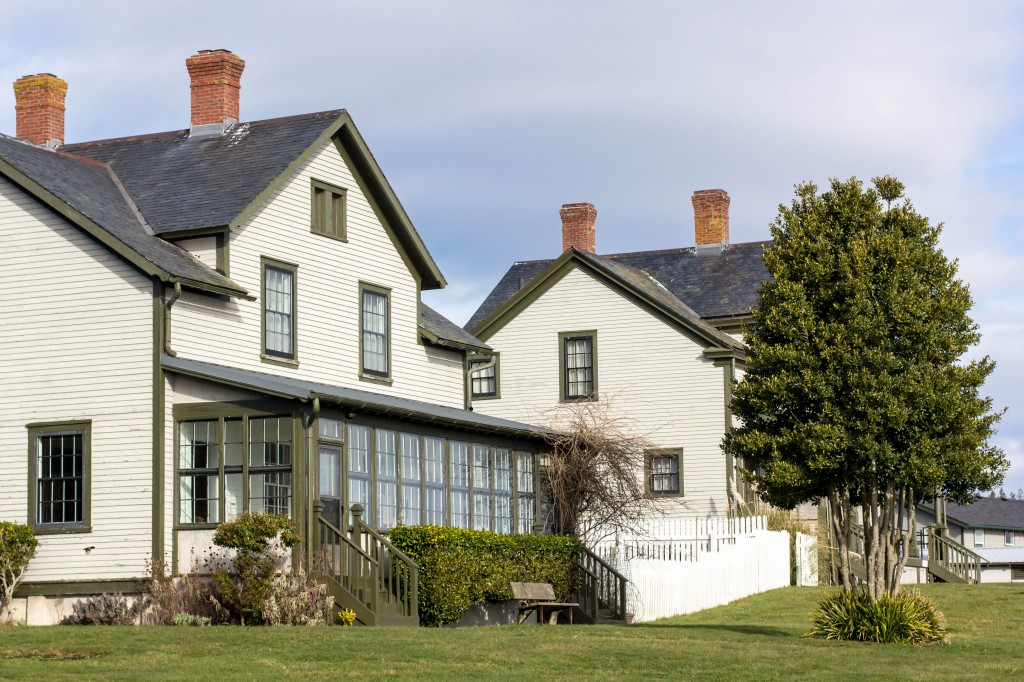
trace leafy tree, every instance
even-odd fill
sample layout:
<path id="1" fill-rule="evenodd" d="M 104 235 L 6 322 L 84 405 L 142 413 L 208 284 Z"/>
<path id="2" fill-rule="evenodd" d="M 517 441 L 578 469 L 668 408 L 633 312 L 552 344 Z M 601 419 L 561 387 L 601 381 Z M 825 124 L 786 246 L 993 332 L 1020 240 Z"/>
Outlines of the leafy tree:
<path id="1" fill-rule="evenodd" d="M 34 556 L 38 543 L 33 530 L 29 525 L 5 521 L 0 521 L 0 624 L 6 618 L 6 614 L 18 586 L 24 578 L 29 563 Z"/>
<path id="2" fill-rule="evenodd" d="M 831 508 L 844 586 L 852 587 L 846 541 L 858 506 L 862 509 L 870 599 L 897 592 L 915 530 L 915 504 L 938 493 L 963 504 L 973 500 L 977 489 L 989 489 L 1000 482 L 1008 464 L 1003 452 L 987 443 L 1002 412 L 993 412 L 991 400 L 978 392 L 994 365 L 989 358 L 967 361 L 963 356 L 980 338 L 969 313 L 972 303 L 967 286 L 957 278 L 957 263 L 946 258 L 938 246 L 940 227 L 914 211 L 899 180 L 882 176 L 866 190 L 858 180 L 832 180 L 830 190 L 821 194 L 813 183 L 799 185 L 791 206 L 782 205 L 772 228 L 774 244 L 764 252 L 766 267 L 773 280 L 763 286 L 753 329 L 747 336 L 750 353 L 745 379 L 736 386 L 732 408 L 743 424 L 726 435 L 723 449 L 742 459 L 762 499 L 786 509 L 805 501 L 827 501 Z"/>

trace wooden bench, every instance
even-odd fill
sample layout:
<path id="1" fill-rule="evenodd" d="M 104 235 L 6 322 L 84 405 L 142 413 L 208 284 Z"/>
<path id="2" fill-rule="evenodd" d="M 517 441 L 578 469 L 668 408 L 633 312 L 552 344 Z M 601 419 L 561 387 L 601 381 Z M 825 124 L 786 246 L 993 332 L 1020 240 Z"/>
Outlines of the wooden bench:
<path id="1" fill-rule="evenodd" d="M 513 598 L 519 602 L 517 624 L 522 624 L 533 611 L 538 613 L 538 623 L 543 623 L 545 611 L 550 613 L 549 624 L 556 624 L 559 612 L 569 609 L 569 622 L 572 623 L 572 608 L 580 605 L 576 603 L 560 602 L 556 600 L 552 585 L 548 583 L 534 583 L 510 582 Z"/>

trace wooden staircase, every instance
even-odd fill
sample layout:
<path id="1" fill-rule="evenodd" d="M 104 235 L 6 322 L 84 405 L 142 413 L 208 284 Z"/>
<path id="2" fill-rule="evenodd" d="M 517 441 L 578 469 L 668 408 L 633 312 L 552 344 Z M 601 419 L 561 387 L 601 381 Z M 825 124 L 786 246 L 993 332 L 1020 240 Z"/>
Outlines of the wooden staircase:
<path id="1" fill-rule="evenodd" d="M 911 554 L 906 565 L 926 568 L 929 582 L 941 582 L 971 584 L 980 584 L 981 559 L 979 555 L 945 535 L 935 532 L 935 527 L 930 525 L 922 528 L 912 544 Z M 851 573 L 862 582 L 867 580 L 867 570 L 865 556 L 864 528 L 855 524 L 851 529 L 851 536 L 848 543 Z"/>
<path id="2" fill-rule="evenodd" d="M 581 605 L 573 610 L 573 622 L 590 624 L 619 623 L 627 623 L 626 604 L 626 593 L 627 579 L 601 558 L 584 547 L 581 551 L 578 567 L 578 588 L 574 600 Z"/>
<path id="3" fill-rule="evenodd" d="M 380 534 L 361 520 L 363 510 L 358 504 L 352 508 L 353 524 L 349 534 L 339 530 L 322 516 L 318 516 L 318 531 L 315 535 L 314 553 L 323 557 L 327 574 L 327 583 L 338 607 L 354 610 L 358 622 L 364 625 L 383 625 L 418 626 L 418 570 L 415 563 Z"/>

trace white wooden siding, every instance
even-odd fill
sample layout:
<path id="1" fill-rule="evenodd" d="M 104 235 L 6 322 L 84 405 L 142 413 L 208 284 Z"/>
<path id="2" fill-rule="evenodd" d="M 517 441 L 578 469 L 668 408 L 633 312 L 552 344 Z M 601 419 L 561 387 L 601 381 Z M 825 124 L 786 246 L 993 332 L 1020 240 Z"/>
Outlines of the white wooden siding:
<path id="1" fill-rule="evenodd" d="M 463 405 L 462 355 L 418 344 L 418 285 L 367 201 L 333 143 L 328 143 L 274 193 L 246 224 L 229 238 L 231 278 L 261 299 L 261 255 L 297 265 L 298 319 L 297 343 L 299 367 L 294 368 L 261 362 L 261 301 L 225 301 L 186 292 L 173 309 L 173 348 L 183 357 L 254 370 L 312 380 L 456 407 Z M 361 381 L 359 376 L 359 282 L 391 288 L 392 385 Z M 310 181 L 312 177 L 347 189 L 347 243 L 310 232 Z"/>
<path id="2" fill-rule="evenodd" d="M 725 513 L 728 508 L 726 492 L 726 459 L 720 448 L 725 423 L 724 370 L 702 355 L 703 347 L 579 269 L 574 269 L 487 341 L 501 353 L 501 399 L 474 401 L 475 411 L 530 423 L 550 423 L 557 418 L 559 402 L 559 332 L 597 330 L 597 378 L 600 401 L 609 401 L 615 414 L 627 417 L 637 432 L 645 435 L 659 448 L 683 448 L 682 472 L 684 496 L 659 502 L 671 516 L 699 516 Z"/>
<path id="3" fill-rule="evenodd" d="M 28 514 L 28 423 L 91 419 L 91 532 L 40 536 L 41 544 L 26 576 L 29 581 L 79 580 L 133 578 L 145 575 L 145 560 L 151 555 L 152 491 L 152 286 L 149 279 L 4 179 L 0 179 L 0 226 L 5 263 L 0 270 L 0 303 L 4 316 L 0 339 L 0 484 L 0 519 L 25 522 Z"/>
<path id="4" fill-rule="evenodd" d="M 189 252 L 203 263 L 212 269 L 216 269 L 217 263 L 216 236 L 205 236 L 201 237 L 179 240 L 174 243 Z"/>

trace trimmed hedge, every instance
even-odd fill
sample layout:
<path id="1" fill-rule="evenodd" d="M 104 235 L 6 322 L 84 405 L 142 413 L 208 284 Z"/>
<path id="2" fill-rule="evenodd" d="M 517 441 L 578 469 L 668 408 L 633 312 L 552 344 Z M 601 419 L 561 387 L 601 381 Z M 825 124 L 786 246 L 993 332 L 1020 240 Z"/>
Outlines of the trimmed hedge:
<path id="1" fill-rule="evenodd" d="M 579 546 L 575 539 L 564 536 L 536 535 L 504 535 L 486 531 L 477 531 L 436 526 L 400 526 L 389 531 L 388 536 L 392 543 L 419 565 L 419 614 L 422 625 L 435 626 L 457 622 L 470 607 L 485 600 L 504 601 L 512 598 L 510 583 L 514 581 L 551 583 L 557 598 L 565 598 L 576 589 Z"/>

